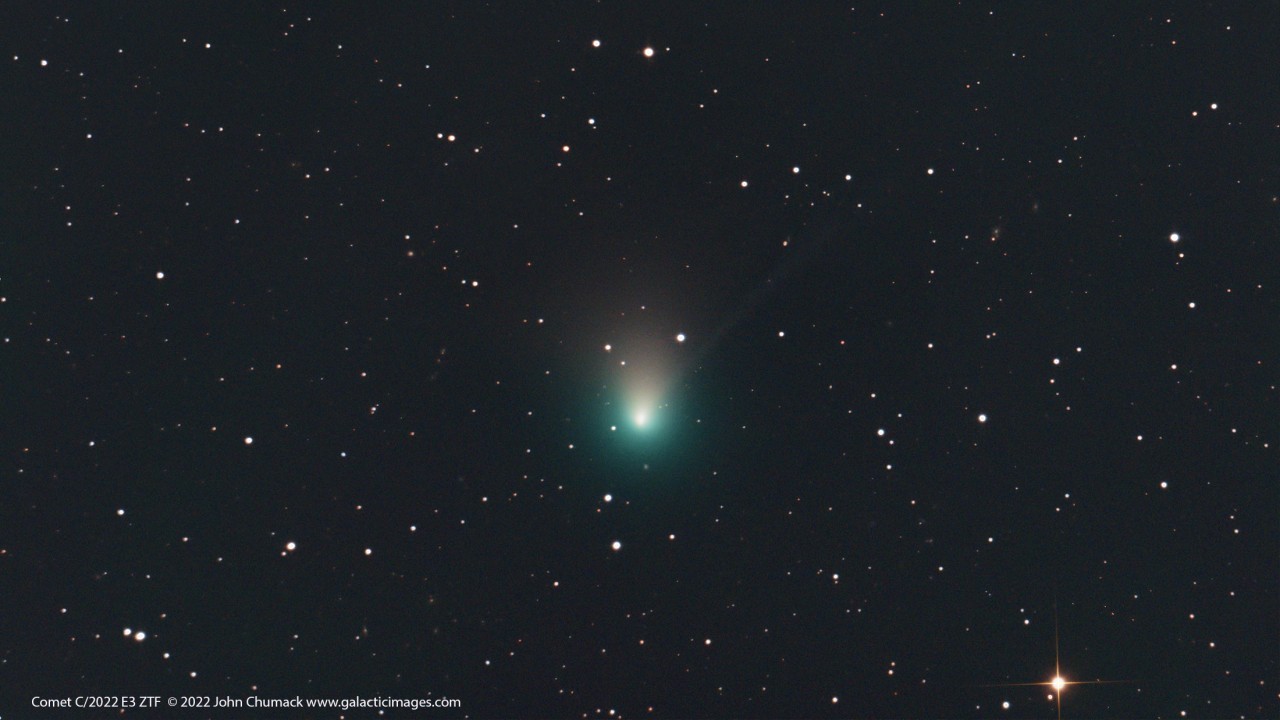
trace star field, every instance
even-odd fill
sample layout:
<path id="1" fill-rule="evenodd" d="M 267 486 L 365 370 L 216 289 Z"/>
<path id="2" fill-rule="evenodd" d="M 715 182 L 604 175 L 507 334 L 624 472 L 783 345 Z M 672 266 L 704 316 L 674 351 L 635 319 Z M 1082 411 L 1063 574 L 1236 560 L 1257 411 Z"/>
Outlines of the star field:
<path id="1" fill-rule="evenodd" d="M 1196 4 L 1031 6 L 956 3 L 930 5 L 501 3 L 195 6 L 26 3 L 0 9 L 0 68 L 6 125 L 0 234 L 0 350 L 5 370 L 3 512 L 0 518 L 0 716 L 164 717 L 164 710 L 81 711 L 32 707 L 32 696 L 380 697 L 454 699 L 432 717 L 684 718 L 689 717 L 1274 717 L 1280 713 L 1280 373 L 1280 133 L 1271 49 L 1279 27 L 1263 8 Z M 423 710 L 338 711 L 318 717 L 422 717 Z M 262 711 L 206 709 L 168 717 L 278 717 Z"/>

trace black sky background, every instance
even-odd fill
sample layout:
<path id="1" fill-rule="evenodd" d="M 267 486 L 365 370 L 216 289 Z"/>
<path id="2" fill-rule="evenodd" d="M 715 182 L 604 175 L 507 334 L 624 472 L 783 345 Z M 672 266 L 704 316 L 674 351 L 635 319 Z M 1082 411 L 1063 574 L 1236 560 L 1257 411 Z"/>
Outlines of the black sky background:
<path id="1" fill-rule="evenodd" d="M 1274 11 L 1262 4 L 859 4 L 755 3 L 381 3 L 322 6 L 19 3 L 1 9 L 0 275 L 5 463 L 0 521 L 0 713 L 21 717 L 118 715 L 31 708 L 31 696 L 456 697 L 461 708 L 387 711 L 393 717 L 1056 717 L 1050 687 L 986 687 L 1053 677 L 1055 612 L 1063 677 L 1127 681 L 1066 689 L 1063 717 L 1272 717 L 1277 715 L 1277 384 L 1280 176 Z M 629 426 L 618 361 L 661 346 L 668 408 L 650 433 Z M 259 711 L 126 711 L 155 717 L 268 717 Z"/>

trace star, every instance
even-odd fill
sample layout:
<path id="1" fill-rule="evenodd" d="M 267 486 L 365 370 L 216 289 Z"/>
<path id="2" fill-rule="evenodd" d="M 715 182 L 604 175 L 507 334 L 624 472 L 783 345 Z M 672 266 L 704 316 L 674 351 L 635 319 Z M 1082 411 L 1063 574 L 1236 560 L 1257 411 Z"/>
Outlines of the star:
<path id="1" fill-rule="evenodd" d="M 1056 702 L 1057 709 L 1057 717 L 1061 720 L 1062 714 L 1062 695 L 1067 686 L 1098 684 L 1124 683 L 1129 681 L 1102 680 L 1084 681 L 1070 681 L 1062 676 L 1059 655 L 1059 636 L 1057 610 L 1057 604 L 1055 600 L 1054 607 L 1054 639 L 1055 661 L 1054 674 L 1050 680 L 1041 682 L 1015 683 L 1008 683 L 989 685 L 985 687 L 1014 687 L 1039 686 L 1052 688 L 1055 692 L 1048 697 Z"/>

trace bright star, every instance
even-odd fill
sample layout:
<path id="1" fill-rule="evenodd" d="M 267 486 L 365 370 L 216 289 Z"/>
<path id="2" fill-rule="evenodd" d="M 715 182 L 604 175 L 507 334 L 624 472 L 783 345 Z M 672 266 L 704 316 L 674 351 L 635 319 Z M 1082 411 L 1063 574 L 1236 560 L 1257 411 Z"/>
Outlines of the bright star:
<path id="1" fill-rule="evenodd" d="M 1032 687 L 1036 686 L 1052 688 L 1055 692 L 1049 695 L 1049 699 L 1055 701 L 1057 708 L 1057 714 L 1060 720 L 1062 713 L 1062 693 L 1067 686 L 1124 683 L 1129 681 L 1107 680 L 1077 681 L 1068 681 L 1060 674 L 1060 664 L 1058 656 L 1058 631 L 1057 604 L 1055 600 L 1054 609 L 1054 631 L 1055 673 L 1050 681 L 1044 682 L 1018 683 L 1004 683 L 986 686 L 990 687 L 1016 687 L 1021 686 Z M 1008 710 L 1009 704 L 1006 700 L 1003 707 Z"/>

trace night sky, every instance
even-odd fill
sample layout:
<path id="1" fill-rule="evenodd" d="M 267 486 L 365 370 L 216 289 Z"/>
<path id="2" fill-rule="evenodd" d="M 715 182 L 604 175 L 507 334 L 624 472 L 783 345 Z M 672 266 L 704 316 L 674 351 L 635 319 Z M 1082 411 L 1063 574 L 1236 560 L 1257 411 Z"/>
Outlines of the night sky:
<path id="1" fill-rule="evenodd" d="M 33 709 L 31 697 L 455 698 L 461 707 L 384 711 L 384 717 L 579 717 L 1221 718 L 1280 716 L 1280 87 L 1275 45 L 1280 18 L 1269 5 L 961 3 L 348 3 L 344 5 L 8 2 L 0 13 L 0 317 L 4 459 L 0 515 L 0 716 L 120 717 L 120 710 Z M 375 717 L 378 711 L 209 709 L 124 710 L 125 717 Z"/>

